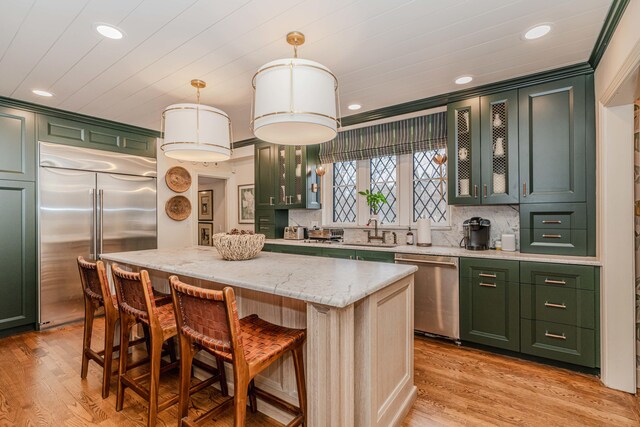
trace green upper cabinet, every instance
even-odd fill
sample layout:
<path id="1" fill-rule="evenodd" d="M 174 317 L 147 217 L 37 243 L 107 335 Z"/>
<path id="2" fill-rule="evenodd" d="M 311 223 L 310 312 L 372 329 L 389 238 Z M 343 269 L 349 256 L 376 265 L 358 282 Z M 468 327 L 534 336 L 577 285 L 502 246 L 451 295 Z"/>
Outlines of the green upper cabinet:
<path id="1" fill-rule="evenodd" d="M 255 187 L 256 209 L 267 208 L 272 208 L 275 206 L 276 192 L 274 168 L 276 163 L 276 147 L 268 143 L 257 143 L 255 146 Z"/>
<path id="2" fill-rule="evenodd" d="M 156 157 L 156 138 L 119 129 L 115 127 L 103 127 L 79 121 L 70 120 L 38 114 L 38 140 L 69 145 L 130 154 L 147 157 Z"/>
<path id="3" fill-rule="evenodd" d="M 449 178 L 448 183 L 449 205 L 476 205 L 481 203 L 479 191 L 481 177 L 480 164 L 481 160 L 480 153 L 480 98 L 472 98 L 462 101 L 449 104 L 447 116 L 448 130 L 448 170 Z"/>
<path id="4" fill-rule="evenodd" d="M 504 204 L 518 203 L 518 107 L 517 90 L 477 98 L 473 98 L 448 105 L 448 123 L 449 193 L 449 204 L 457 205 Z"/>
<path id="5" fill-rule="evenodd" d="M 517 204 L 519 199 L 518 190 L 518 109 L 517 90 L 480 97 L 481 145 L 481 170 L 482 192 L 482 204 Z"/>
<path id="6" fill-rule="evenodd" d="M 0 106 L 0 154 L 0 179 L 27 181 L 35 181 L 35 115 L 30 112 Z"/>
<path id="7" fill-rule="evenodd" d="M 0 271 L 2 275 L 0 279 L 0 331 L 30 325 L 35 325 L 36 319 L 36 293 L 37 289 L 36 276 L 37 261 L 36 256 L 36 208 L 35 183 L 22 181 L 0 181 Z"/>
<path id="8" fill-rule="evenodd" d="M 297 208 L 320 209 L 318 178 L 316 172 L 316 168 L 319 163 L 318 155 L 319 151 L 319 146 L 296 146 L 274 145 L 266 143 L 258 143 L 255 148 L 256 162 L 256 181 L 257 207 L 281 209 L 290 209 Z"/>
<path id="9" fill-rule="evenodd" d="M 579 76 L 524 88 L 519 90 L 519 115 L 520 203 L 577 202 L 586 202 L 586 166 L 586 76 Z"/>

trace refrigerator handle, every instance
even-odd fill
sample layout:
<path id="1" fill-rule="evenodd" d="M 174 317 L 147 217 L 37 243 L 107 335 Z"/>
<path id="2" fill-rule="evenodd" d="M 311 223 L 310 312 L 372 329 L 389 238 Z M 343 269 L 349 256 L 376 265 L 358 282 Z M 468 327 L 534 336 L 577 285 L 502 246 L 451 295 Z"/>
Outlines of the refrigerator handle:
<path id="1" fill-rule="evenodd" d="M 96 219 L 97 211 L 97 197 L 95 189 L 92 187 L 89 191 L 91 197 L 92 203 L 92 215 L 91 228 L 92 226 L 91 233 L 91 243 L 90 256 L 93 260 L 97 260 L 97 233 L 96 235 L 97 229 Z"/>
<path id="2" fill-rule="evenodd" d="M 98 202 L 97 217 L 98 231 L 97 235 L 98 243 L 96 258 L 103 253 L 103 221 L 104 199 L 104 193 L 103 189 L 98 189 Z"/>

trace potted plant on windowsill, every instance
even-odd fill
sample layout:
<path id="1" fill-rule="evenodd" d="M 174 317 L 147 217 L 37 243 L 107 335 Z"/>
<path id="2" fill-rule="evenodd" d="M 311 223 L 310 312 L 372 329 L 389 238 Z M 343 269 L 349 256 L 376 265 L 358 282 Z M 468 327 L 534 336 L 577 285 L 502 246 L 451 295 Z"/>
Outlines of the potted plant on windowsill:
<path id="1" fill-rule="evenodd" d="M 366 202 L 370 209 L 370 215 L 371 213 L 370 219 L 378 220 L 378 215 L 379 211 L 383 204 L 388 203 L 386 197 L 382 193 L 378 192 L 374 193 L 367 189 L 367 190 L 358 192 L 359 194 L 366 197 Z"/>

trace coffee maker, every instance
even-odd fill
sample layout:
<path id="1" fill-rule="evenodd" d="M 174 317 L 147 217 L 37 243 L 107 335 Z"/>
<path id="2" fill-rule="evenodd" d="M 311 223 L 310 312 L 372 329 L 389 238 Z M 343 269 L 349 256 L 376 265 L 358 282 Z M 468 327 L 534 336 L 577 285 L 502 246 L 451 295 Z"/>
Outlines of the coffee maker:
<path id="1" fill-rule="evenodd" d="M 490 227 L 491 225 L 490 220 L 479 217 L 473 217 L 463 222 L 463 228 L 464 236 L 461 242 L 461 246 L 462 246 L 469 250 L 486 250 L 489 248 L 490 234 Z"/>

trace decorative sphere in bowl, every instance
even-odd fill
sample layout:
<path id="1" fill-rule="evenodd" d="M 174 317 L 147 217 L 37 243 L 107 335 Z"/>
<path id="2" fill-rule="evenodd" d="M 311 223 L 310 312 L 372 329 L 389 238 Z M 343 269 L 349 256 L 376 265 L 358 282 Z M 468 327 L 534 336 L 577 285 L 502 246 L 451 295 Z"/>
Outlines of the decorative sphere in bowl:
<path id="1" fill-rule="evenodd" d="M 248 260 L 257 256 L 263 248 L 265 238 L 265 234 L 255 234 L 252 232 L 246 232 L 242 233 L 235 229 L 230 233 L 220 233 L 212 235 L 212 241 L 213 245 L 219 252 L 223 259 L 228 260 Z"/>

